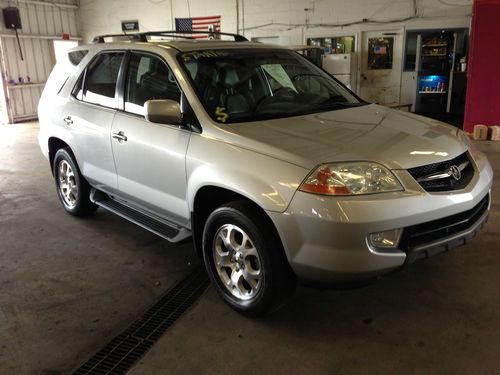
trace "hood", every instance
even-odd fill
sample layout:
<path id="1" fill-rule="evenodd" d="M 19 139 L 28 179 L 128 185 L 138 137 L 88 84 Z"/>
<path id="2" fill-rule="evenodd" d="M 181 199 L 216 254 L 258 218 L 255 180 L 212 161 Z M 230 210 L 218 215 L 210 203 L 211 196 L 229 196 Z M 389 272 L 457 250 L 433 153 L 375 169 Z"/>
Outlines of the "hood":
<path id="1" fill-rule="evenodd" d="M 392 169 L 405 169 L 452 159 L 468 149 L 463 141 L 456 136 L 456 128 L 432 119 L 376 105 L 367 105 L 340 110 L 302 116 L 247 123 L 228 125 L 240 146 L 273 156 L 310 169 L 322 163 L 341 161 L 370 161 L 377 162 Z"/>

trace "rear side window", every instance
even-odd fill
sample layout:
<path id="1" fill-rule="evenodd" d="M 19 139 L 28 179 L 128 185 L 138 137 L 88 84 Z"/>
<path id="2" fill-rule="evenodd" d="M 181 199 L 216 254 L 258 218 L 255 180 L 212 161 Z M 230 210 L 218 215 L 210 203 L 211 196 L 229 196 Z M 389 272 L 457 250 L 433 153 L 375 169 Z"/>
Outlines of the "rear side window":
<path id="1" fill-rule="evenodd" d="M 81 98 L 83 101 L 107 107 L 116 108 L 116 103 L 115 96 L 117 80 L 119 71 L 124 54 L 123 52 L 100 53 L 89 65 L 84 76 L 84 81 L 79 79 L 80 86 L 83 82 L 83 88 Z M 77 99 L 79 94 L 78 83 L 76 87 Z"/>
<path id="2" fill-rule="evenodd" d="M 88 50 L 79 50 L 71 52 L 68 53 L 68 57 L 71 63 L 76 66 L 80 63 L 87 54 L 88 52 Z"/>
<path id="3" fill-rule="evenodd" d="M 125 111 L 141 115 L 144 115 L 144 104 L 147 100 L 158 99 L 169 99 L 180 102 L 181 92 L 171 71 L 167 65 L 159 58 L 148 54 L 132 53 L 130 59 L 126 80 L 125 99 Z"/>

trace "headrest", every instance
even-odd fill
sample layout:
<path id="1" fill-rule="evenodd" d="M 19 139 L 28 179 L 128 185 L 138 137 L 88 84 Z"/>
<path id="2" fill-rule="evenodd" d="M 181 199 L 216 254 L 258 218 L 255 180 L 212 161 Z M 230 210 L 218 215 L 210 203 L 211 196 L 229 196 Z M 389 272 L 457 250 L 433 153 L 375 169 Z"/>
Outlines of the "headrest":
<path id="1" fill-rule="evenodd" d="M 147 91 L 151 91 L 154 93 L 159 93 L 166 92 L 168 88 L 168 78 L 166 75 L 159 73 L 153 73 L 144 77 L 143 77 L 141 85 L 143 89 Z"/>
<path id="2" fill-rule="evenodd" d="M 239 79 L 238 74 L 237 74 L 235 69 L 227 69 L 225 72 L 224 79 L 224 83 L 226 87 L 233 88 L 239 83 Z"/>

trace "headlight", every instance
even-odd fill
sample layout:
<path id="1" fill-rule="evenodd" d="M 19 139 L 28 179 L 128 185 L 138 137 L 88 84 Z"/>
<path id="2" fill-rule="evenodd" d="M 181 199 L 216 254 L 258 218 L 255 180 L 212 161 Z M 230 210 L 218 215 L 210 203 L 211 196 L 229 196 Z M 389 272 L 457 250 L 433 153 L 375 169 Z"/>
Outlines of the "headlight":
<path id="1" fill-rule="evenodd" d="M 403 190 L 402 186 L 394 175 L 386 168 L 379 164 L 368 162 L 343 162 L 323 165 L 314 170 L 301 185 L 300 190 L 306 192 L 327 195 L 353 195 L 368 194 L 384 192 L 399 191 Z"/>

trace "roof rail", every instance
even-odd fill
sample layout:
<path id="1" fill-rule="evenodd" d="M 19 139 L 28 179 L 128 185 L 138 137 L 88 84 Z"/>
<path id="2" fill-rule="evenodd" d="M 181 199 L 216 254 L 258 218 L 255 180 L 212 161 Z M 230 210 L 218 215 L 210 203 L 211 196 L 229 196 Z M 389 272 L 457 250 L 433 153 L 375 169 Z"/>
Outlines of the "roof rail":
<path id="1" fill-rule="evenodd" d="M 108 38 L 113 38 L 124 39 L 130 41 L 147 41 L 146 39 L 141 37 L 141 35 L 137 33 L 133 34 L 125 34 L 121 33 L 123 34 L 108 34 L 104 35 L 96 36 L 93 38 L 92 43 L 105 43 L 105 39 Z"/>
<path id="2" fill-rule="evenodd" d="M 233 37 L 235 42 L 245 42 L 249 40 L 243 36 L 239 34 L 228 33 L 222 32 L 200 31 L 177 31 L 156 31 L 139 33 L 121 34 L 110 34 L 97 36 L 93 38 L 93 43 L 105 43 L 105 38 L 115 38 L 124 39 L 130 41 L 145 42 L 149 41 L 148 37 L 154 36 L 165 37 L 179 38 L 186 39 L 195 39 L 194 34 L 205 34 L 209 36 L 228 36 Z"/>

